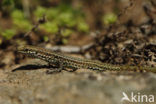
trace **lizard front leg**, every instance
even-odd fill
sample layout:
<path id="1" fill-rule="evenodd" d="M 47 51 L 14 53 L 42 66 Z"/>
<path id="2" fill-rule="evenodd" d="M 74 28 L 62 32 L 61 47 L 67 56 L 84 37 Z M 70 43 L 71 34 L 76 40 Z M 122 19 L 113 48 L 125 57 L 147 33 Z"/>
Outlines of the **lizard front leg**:
<path id="1" fill-rule="evenodd" d="M 51 74 L 61 72 L 61 70 L 65 69 L 64 68 L 62 63 L 56 62 L 58 63 L 52 64 L 49 63 L 50 70 L 49 68 L 46 72 L 46 74 Z"/>

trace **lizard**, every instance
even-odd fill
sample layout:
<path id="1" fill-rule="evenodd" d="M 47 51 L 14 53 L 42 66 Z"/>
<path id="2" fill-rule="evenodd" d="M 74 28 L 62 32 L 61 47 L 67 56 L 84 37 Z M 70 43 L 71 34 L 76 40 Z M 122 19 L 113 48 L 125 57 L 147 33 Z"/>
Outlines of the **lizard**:
<path id="1" fill-rule="evenodd" d="M 78 69 L 82 68 L 87 69 L 103 71 L 109 70 L 118 71 L 135 71 L 139 69 L 139 70 L 151 72 L 156 72 L 156 67 L 140 67 L 136 66 L 122 65 L 116 65 L 105 63 L 101 63 L 103 62 L 87 59 L 78 58 L 66 55 L 65 55 L 62 53 L 55 52 L 48 49 L 43 48 L 35 46 L 26 45 L 22 45 L 17 47 L 17 51 L 20 53 L 27 55 L 31 57 L 40 59 L 45 61 L 49 63 L 49 65 L 54 65 L 58 67 L 56 71 L 60 71 L 65 68 L 70 68 L 75 70 Z"/>

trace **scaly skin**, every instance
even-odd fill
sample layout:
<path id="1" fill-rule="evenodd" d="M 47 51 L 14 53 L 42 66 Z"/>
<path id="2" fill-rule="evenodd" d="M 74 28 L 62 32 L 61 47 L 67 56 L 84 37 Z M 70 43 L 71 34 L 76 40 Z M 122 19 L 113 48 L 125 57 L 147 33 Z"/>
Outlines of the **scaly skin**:
<path id="1" fill-rule="evenodd" d="M 104 63 L 97 61 L 90 60 L 86 59 L 82 59 L 69 56 L 63 55 L 63 53 L 59 53 L 51 51 L 47 49 L 42 48 L 34 46 L 30 46 L 26 45 L 27 46 L 19 46 L 17 49 L 17 51 L 23 54 L 25 54 L 31 57 L 37 58 L 45 61 L 49 63 L 50 64 L 58 66 L 62 68 L 67 68 L 78 69 L 82 68 L 96 70 L 104 71 L 106 70 L 121 71 L 125 70 L 126 71 L 133 71 L 140 70 L 152 72 L 156 72 L 156 67 L 146 67 L 130 66 L 118 66 L 105 63 Z"/>

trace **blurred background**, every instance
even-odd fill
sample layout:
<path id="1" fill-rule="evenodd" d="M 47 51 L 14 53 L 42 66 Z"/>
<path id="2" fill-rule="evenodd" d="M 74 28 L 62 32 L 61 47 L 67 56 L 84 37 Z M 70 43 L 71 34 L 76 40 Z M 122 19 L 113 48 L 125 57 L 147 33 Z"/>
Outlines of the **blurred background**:
<path id="1" fill-rule="evenodd" d="M 148 21 L 149 19 L 148 15 L 145 13 L 144 6 L 149 9 L 153 9 L 154 4 L 154 0 L 136 0 L 138 1 L 132 0 L 100 0 L 96 1 L 92 0 L 43 0 L 45 1 L 39 0 L 32 1 L 28 0 L 1 0 L 0 3 L 0 44 L 2 48 L 3 46 L 2 44 L 9 40 L 17 43 L 17 45 L 19 41 L 21 45 L 21 37 L 27 32 L 31 30 L 34 24 L 37 24 L 37 21 L 45 15 L 47 21 L 43 23 L 39 26 L 39 29 L 35 29 L 32 36 L 29 44 L 37 44 L 41 42 L 45 42 L 49 41 L 55 44 L 76 44 L 80 37 L 86 37 L 83 35 L 88 35 L 92 32 L 99 31 L 104 32 L 102 31 L 107 31 L 108 27 L 113 24 L 127 25 L 131 23 L 137 25 L 142 24 Z M 71 43 L 70 43 L 73 39 L 77 40 Z"/>
<path id="2" fill-rule="evenodd" d="M 9 59 L 2 56 L 8 51 L 12 56 L 12 62 L 6 62 L 4 61 L 0 62 L 0 66 L 4 66 L 9 63 L 10 65 L 14 64 L 19 63 L 18 57 L 15 52 L 16 48 L 15 47 L 19 45 L 23 45 L 27 44 L 32 45 L 39 45 L 43 47 L 52 47 L 55 45 L 67 45 L 81 46 L 86 45 L 91 43 L 93 44 L 82 52 L 77 52 L 90 58 L 114 64 L 146 65 L 150 63 L 146 61 L 152 61 L 151 65 L 153 65 L 153 60 L 156 58 L 151 53 L 151 49 L 155 48 L 155 35 L 156 31 L 155 20 L 155 8 L 156 2 L 153 0 L 100 0 L 97 1 L 93 0 L 37 0 L 33 1 L 27 0 L 1 0 L 0 3 L 0 52 L 2 60 Z M 143 62 L 143 60 L 147 62 Z"/>

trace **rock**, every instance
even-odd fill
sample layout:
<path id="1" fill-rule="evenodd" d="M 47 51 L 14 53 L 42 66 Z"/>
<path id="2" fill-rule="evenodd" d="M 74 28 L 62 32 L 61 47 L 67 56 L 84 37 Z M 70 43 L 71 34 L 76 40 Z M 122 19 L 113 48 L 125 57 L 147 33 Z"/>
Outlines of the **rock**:
<path id="1" fill-rule="evenodd" d="M 156 75 L 153 73 L 147 73 L 125 72 L 110 72 L 108 71 L 104 72 L 88 71 L 84 71 L 88 69 L 82 69 L 78 70 L 75 72 L 68 72 L 63 70 L 62 72 L 54 74 L 45 74 L 46 68 L 42 68 L 40 69 L 18 70 L 14 72 L 8 72 L 0 71 L 1 78 L 0 85 L 0 104 L 92 104 L 121 104 L 121 100 L 123 97 L 123 92 L 127 94 L 130 98 L 132 92 L 133 92 L 137 95 L 140 94 L 140 96 L 143 94 L 150 95 L 154 95 L 156 90 Z M 127 101 L 124 101 L 123 104 L 127 104 Z"/>

